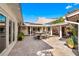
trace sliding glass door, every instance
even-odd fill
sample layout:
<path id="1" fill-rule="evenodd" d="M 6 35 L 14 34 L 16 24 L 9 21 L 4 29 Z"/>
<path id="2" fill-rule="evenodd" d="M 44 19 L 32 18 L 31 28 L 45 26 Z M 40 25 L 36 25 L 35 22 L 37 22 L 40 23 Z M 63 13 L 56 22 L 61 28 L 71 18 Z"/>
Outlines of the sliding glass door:
<path id="1" fill-rule="evenodd" d="M 6 17 L 4 15 L 0 14 L 0 54 L 6 47 Z"/>

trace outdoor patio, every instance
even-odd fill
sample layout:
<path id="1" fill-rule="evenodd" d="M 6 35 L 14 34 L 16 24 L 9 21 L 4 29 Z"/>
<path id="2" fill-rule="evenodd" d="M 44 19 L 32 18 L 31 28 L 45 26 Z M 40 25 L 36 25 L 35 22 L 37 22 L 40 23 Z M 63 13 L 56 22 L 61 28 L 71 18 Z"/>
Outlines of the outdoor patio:
<path id="1" fill-rule="evenodd" d="M 54 37 L 48 38 L 50 39 L 42 40 L 54 48 L 51 50 L 53 55 L 56 56 L 75 56 L 75 54 L 71 51 L 73 50 L 69 48 L 64 44 L 66 43 L 64 39 L 64 41 L 58 40 L 61 39 L 57 36 L 52 36 Z"/>
<path id="2" fill-rule="evenodd" d="M 9 55 L 10 56 L 37 56 L 37 52 L 43 50 L 53 49 L 53 47 L 52 47 L 43 41 L 41 40 L 36 40 L 32 37 L 34 36 L 26 36 L 23 41 L 19 41 L 16 43 L 14 47 L 11 51 Z"/>
<path id="3" fill-rule="evenodd" d="M 44 52 L 42 51 L 47 51 L 51 52 L 51 55 L 54 56 L 75 56 L 75 55 L 70 48 L 69 48 L 65 45 L 63 44 L 66 42 L 59 40 L 59 37 L 55 36 L 47 38 L 48 39 L 36 40 L 32 37 L 34 36 L 26 36 L 23 41 L 18 41 L 14 47 L 9 54 L 9 56 L 41 56 L 42 55 L 41 51 Z M 43 54 L 43 56 L 44 56 L 44 55 Z M 49 54 L 49 56 L 50 56 L 50 55 Z"/>

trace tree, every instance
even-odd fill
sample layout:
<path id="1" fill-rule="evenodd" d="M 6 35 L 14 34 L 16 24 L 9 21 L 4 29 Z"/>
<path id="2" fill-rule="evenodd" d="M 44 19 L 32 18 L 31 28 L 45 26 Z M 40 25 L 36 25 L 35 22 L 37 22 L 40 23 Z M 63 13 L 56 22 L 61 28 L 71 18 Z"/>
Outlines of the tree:
<path id="1" fill-rule="evenodd" d="M 63 23 L 64 22 L 64 18 L 62 17 L 59 18 L 59 19 L 52 22 L 50 23 L 52 24 Z"/>

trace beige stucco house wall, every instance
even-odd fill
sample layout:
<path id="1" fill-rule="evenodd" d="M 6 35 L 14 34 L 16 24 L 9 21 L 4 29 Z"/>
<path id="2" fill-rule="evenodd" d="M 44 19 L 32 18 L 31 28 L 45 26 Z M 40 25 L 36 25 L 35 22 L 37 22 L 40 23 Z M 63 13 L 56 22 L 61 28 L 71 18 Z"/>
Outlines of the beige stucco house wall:
<path id="1" fill-rule="evenodd" d="M 20 9 L 20 5 L 16 3 L 14 4 L 10 3 L 12 4 L 0 4 L 0 14 L 4 15 L 6 18 L 6 47 L 0 54 L 1 55 L 8 55 L 11 50 L 17 41 L 18 30 L 18 26 L 20 25 L 17 25 L 22 23 L 22 19 Z M 9 42 L 9 21 L 12 21 L 13 22 L 11 27 L 11 41 L 12 41 L 10 45 Z M 14 38 L 13 35 L 13 23 L 15 24 L 14 27 L 15 32 L 14 33 Z M 13 37 L 15 40 L 13 42 Z"/>
<path id="2" fill-rule="evenodd" d="M 22 28 L 21 26 L 21 32 L 25 33 L 24 34 L 24 35 L 28 35 L 28 27 L 23 26 Z"/>

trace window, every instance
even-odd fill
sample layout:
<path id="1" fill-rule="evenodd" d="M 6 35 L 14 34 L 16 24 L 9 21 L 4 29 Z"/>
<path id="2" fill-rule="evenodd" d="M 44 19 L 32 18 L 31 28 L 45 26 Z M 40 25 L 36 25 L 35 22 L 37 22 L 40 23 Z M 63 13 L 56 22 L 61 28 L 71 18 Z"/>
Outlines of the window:
<path id="1" fill-rule="evenodd" d="M 6 47 L 6 24 L 5 26 L 6 22 L 5 19 L 6 21 L 6 17 L 4 15 L 0 14 L 0 54 Z"/>
<path id="2" fill-rule="evenodd" d="M 4 17 L 1 13 L 0 16 L 0 23 L 6 22 L 5 21 L 5 15 Z"/>

